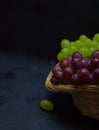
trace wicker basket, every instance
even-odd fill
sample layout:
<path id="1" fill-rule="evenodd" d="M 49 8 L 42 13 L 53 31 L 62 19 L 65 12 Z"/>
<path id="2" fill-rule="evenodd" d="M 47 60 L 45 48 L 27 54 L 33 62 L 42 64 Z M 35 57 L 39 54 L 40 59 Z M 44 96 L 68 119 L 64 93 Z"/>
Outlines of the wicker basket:
<path id="1" fill-rule="evenodd" d="M 99 85 L 83 85 L 79 86 L 71 85 L 65 85 L 61 84 L 57 85 L 52 84 L 50 80 L 53 74 L 52 75 L 52 71 L 51 71 L 48 76 L 45 83 L 46 88 L 51 91 L 56 92 L 69 93 L 71 94 L 73 98 L 73 102 L 74 104 L 79 110 L 83 115 L 88 116 L 94 119 L 99 120 Z"/>

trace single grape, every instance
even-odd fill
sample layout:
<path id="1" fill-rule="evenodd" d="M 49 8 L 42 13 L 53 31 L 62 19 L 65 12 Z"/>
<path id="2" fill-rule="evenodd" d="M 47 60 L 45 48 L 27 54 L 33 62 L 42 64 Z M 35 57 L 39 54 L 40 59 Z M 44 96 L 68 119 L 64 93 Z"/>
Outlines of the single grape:
<path id="1" fill-rule="evenodd" d="M 68 58 L 64 59 L 60 62 L 60 67 L 63 69 L 66 67 L 70 66 L 70 61 L 68 60 L 66 59 Z"/>
<path id="2" fill-rule="evenodd" d="M 57 55 L 57 59 L 60 61 L 64 59 L 64 57 L 62 53 L 60 51 Z"/>
<path id="3" fill-rule="evenodd" d="M 69 61 L 69 62 L 71 66 L 72 57 L 73 56 L 69 56 L 65 59 Z"/>
<path id="4" fill-rule="evenodd" d="M 86 35 L 82 34 L 81 36 L 80 34 L 79 40 L 85 42 L 86 42 L 87 38 L 88 39 Z"/>
<path id="5" fill-rule="evenodd" d="M 54 74 L 58 73 L 56 72 L 61 70 L 60 69 L 59 66 L 55 65 L 52 69 L 52 73 Z"/>
<path id="6" fill-rule="evenodd" d="M 69 49 L 67 48 L 63 48 L 61 51 L 62 57 L 65 58 L 69 55 Z"/>
<path id="7" fill-rule="evenodd" d="M 54 73 L 55 78 L 60 82 L 62 82 L 64 79 L 64 73 L 60 70 L 61 71 L 56 71 L 56 73 Z"/>
<path id="8" fill-rule="evenodd" d="M 54 80 L 57 80 L 55 82 L 59 83 L 58 82 L 62 82 L 64 78 L 64 75 L 59 66 L 56 65 L 56 66 L 55 66 L 52 68 L 52 72 L 54 77 L 52 80 L 52 82 L 54 82 Z M 57 81 L 58 81 L 58 82 Z"/>
<path id="9" fill-rule="evenodd" d="M 96 50 L 99 50 L 99 45 L 98 43 Z"/>
<path id="10" fill-rule="evenodd" d="M 88 38 L 84 41 L 79 41 L 81 42 L 79 48 L 79 49 L 85 47 L 86 47 L 86 42 Z"/>
<path id="11" fill-rule="evenodd" d="M 53 75 L 50 81 L 51 81 L 52 84 L 54 84 L 58 85 L 59 83 L 58 79 L 55 79 L 57 78 Z"/>
<path id="12" fill-rule="evenodd" d="M 71 78 L 71 83 L 77 85 L 77 84 L 80 85 L 81 84 L 81 80 L 78 75 L 77 73 L 76 73 L 72 75 Z"/>
<path id="13" fill-rule="evenodd" d="M 96 50 L 95 49 L 91 47 L 91 48 L 88 49 L 88 57 L 91 57 L 92 53 Z"/>
<path id="14" fill-rule="evenodd" d="M 53 102 L 47 99 L 42 99 L 40 102 L 40 108 L 43 110 L 48 111 L 52 111 L 54 108 L 54 104 L 52 103 Z"/>
<path id="15" fill-rule="evenodd" d="M 86 82 L 86 84 L 90 84 L 91 85 L 95 84 L 95 79 L 93 74 L 91 73 L 90 73 L 88 78 Z"/>
<path id="16" fill-rule="evenodd" d="M 80 40 L 76 40 L 75 43 L 75 45 L 77 49 L 77 51 L 81 48 L 82 42 Z"/>
<path id="17" fill-rule="evenodd" d="M 97 33 L 93 36 L 93 40 L 99 43 L 99 33 Z"/>
<path id="18" fill-rule="evenodd" d="M 63 57 L 61 52 L 60 51 L 57 55 L 57 59 L 60 61 L 63 60 Z"/>
<path id="19" fill-rule="evenodd" d="M 72 68 L 70 67 L 65 67 L 63 71 L 65 78 L 70 78 L 72 75 L 74 73 Z"/>
<path id="20" fill-rule="evenodd" d="M 85 43 L 85 47 L 87 47 L 88 48 L 93 47 L 93 41 L 92 40 L 88 38 Z"/>
<path id="21" fill-rule="evenodd" d="M 85 81 L 89 78 L 90 72 L 89 73 L 88 69 L 84 68 L 80 68 L 78 71 L 78 74 L 79 78 Z"/>
<path id="22" fill-rule="evenodd" d="M 99 58 L 99 50 L 95 50 L 92 54 L 91 57 L 94 58 Z"/>
<path id="23" fill-rule="evenodd" d="M 92 58 L 90 62 L 91 66 L 95 69 L 95 68 L 99 68 L 99 58 Z"/>
<path id="24" fill-rule="evenodd" d="M 74 69 L 78 69 L 79 68 L 81 63 L 81 59 L 79 58 L 72 58 L 72 59 L 71 63 Z"/>
<path id="25" fill-rule="evenodd" d="M 98 42 L 93 41 L 92 45 L 90 46 L 96 50 L 98 45 Z"/>
<path id="26" fill-rule="evenodd" d="M 77 49 L 75 46 L 71 46 L 70 48 L 69 46 L 69 55 L 71 55 L 78 50 Z"/>
<path id="27" fill-rule="evenodd" d="M 95 79 L 99 81 L 99 68 L 96 68 L 93 73 Z"/>
<path id="28" fill-rule="evenodd" d="M 61 48 L 67 48 L 69 46 L 70 42 L 68 39 L 63 39 L 61 42 Z"/>
<path id="29" fill-rule="evenodd" d="M 80 68 L 85 68 L 89 70 L 90 71 L 92 71 L 92 68 L 88 59 L 83 59 L 82 58 L 81 63 L 79 67 Z"/>
<path id="30" fill-rule="evenodd" d="M 87 47 L 83 47 L 79 49 L 79 51 L 83 56 L 84 57 L 88 57 L 88 51 L 89 51 Z"/>
<path id="31" fill-rule="evenodd" d="M 78 58 L 83 59 L 83 57 L 81 53 L 79 52 L 75 52 L 72 54 L 72 58 Z"/>
<path id="32" fill-rule="evenodd" d="M 76 47 L 75 44 L 75 42 L 73 41 L 71 41 L 68 47 L 70 48 L 71 47 Z"/>

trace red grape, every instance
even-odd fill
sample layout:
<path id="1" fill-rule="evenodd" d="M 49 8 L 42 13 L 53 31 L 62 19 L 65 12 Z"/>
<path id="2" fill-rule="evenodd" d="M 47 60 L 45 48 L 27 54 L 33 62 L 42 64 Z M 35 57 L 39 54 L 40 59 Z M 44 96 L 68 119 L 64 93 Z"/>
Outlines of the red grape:
<path id="1" fill-rule="evenodd" d="M 64 73 L 61 71 L 57 71 L 54 75 L 59 82 L 62 82 L 64 79 Z"/>
<path id="2" fill-rule="evenodd" d="M 60 62 L 60 67 L 63 69 L 68 66 L 70 65 L 70 64 L 69 60 L 65 59 Z"/>
<path id="3" fill-rule="evenodd" d="M 83 59 L 82 58 L 81 63 L 79 68 L 87 68 L 90 72 L 92 69 L 92 68 L 88 59 Z"/>
<path id="4" fill-rule="evenodd" d="M 83 57 L 81 53 L 80 52 L 76 52 L 72 54 L 72 58 L 78 58 L 83 59 Z"/>
<path id="5" fill-rule="evenodd" d="M 90 63 L 93 68 L 99 68 L 99 58 L 92 58 Z"/>
<path id="6" fill-rule="evenodd" d="M 64 76 L 67 78 L 70 78 L 71 77 L 73 73 L 73 69 L 70 67 L 65 67 L 63 71 L 64 72 Z"/>
<path id="7" fill-rule="evenodd" d="M 95 79 L 98 80 L 99 80 L 99 68 L 96 68 L 93 73 Z"/>
<path id="8" fill-rule="evenodd" d="M 52 75 L 51 82 L 53 84 L 59 84 L 59 82 L 54 75 L 53 77 Z"/>
<path id="9" fill-rule="evenodd" d="M 86 82 L 88 84 L 92 84 L 90 85 L 95 84 L 95 79 L 92 73 L 90 73 L 88 78 Z"/>
<path id="10" fill-rule="evenodd" d="M 77 85 L 86 84 L 90 84 L 90 85 L 99 83 L 99 50 L 95 50 L 97 51 L 94 51 L 89 59 L 83 58 L 82 54 L 80 52 L 76 52 L 71 55 L 73 56 L 69 56 L 64 59 L 57 65 L 52 68 L 52 71 L 53 75 L 51 79 L 52 84 L 60 84 L 58 83 L 65 84 L 72 84 Z"/>
<path id="11" fill-rule="evenodd" d="M 76 73 L 72 75 L 71 78 L 71 83 L 74 84 L 81 84 L 81 81 L 77 73 Z"/>
<path id="12" fill-rule="evenodd" d="M 52 72 L 53 74 L 58 73 L 56 72 L 60 70 L 59 66 L 55 66 L 52 68 Z"/>
<path id="13" fill-rule="evenodd" d="M 70 64 L 72 60 L 72 56 L 69 56 L 65 59 L 69 61 Z"/>
<path id="14" fill-rule="evenodd" d="M 76 69 L 80 67 L 81 63 L 81 59 L 79 58 L 72 58 L 72 59 L 71 63 L 74 68 Z"/>
<path id="15" fill-rule="evenodd" d="M 94 58 L 99 58 L 99 50 L 95 50 L 92 54 L 91 57 Z"/>
<path id="16" fill-rule="evenodd" d="M 88 69 L 84 68 L 82 68 L 78 70 L 78 74 L 79 78 L 83 80 L 87 80 L 89 78 L 90 72 L 89 73 Z"/>

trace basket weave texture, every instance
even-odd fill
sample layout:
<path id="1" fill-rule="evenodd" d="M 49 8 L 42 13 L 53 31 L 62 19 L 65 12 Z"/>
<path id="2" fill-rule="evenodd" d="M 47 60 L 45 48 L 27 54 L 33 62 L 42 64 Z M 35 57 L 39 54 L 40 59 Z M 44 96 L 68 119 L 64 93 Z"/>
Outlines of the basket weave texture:
<path id="1" fill-rule="evenodd" d="M 73 98 L 73 102 L 74 104 L 83 115 L 88 116 L 94 119 L 99 120 L 99 85 L 79 85 L 81 86 L 73 85 L 69 85 L 61 84 L 55 85 L 50 82 L 52 81 L 50 81 L 53 74 L 52 75 L 52 71 L 50 71 L 50 74 L 49 72 L 47 79 L 46 77 L 45 85 L 47 89 L 54 92 L 58 92 L 67 93 L 71 94 Z"/>

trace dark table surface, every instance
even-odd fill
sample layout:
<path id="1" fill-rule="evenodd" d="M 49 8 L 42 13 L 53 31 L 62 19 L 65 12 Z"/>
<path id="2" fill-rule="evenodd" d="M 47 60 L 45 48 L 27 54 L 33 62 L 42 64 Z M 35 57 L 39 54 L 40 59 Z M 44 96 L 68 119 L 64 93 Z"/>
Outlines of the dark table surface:
<path id="1" fill-rule="evenodd" d="M 0 53 L 0 130 L 53 130 L 99 130 L 99 122 L 90 118 L 82 116 L 82 114 L 77 110 L 73 104 L 73 103 L 71 95 L 67 94 L 57 93 L 53 93 L 49 91 L 45 88 L 45 79 L 51 68 L 55 63 L 53 60 L 36 57 L 32 57 L 21 54 L 10 54 Z M 50 100 L 54 102 L 55 107 L 54 110 L 50 112 L 46 112 L 40 109 L 39 104 L 40 100 L 45 98 Z"/>

